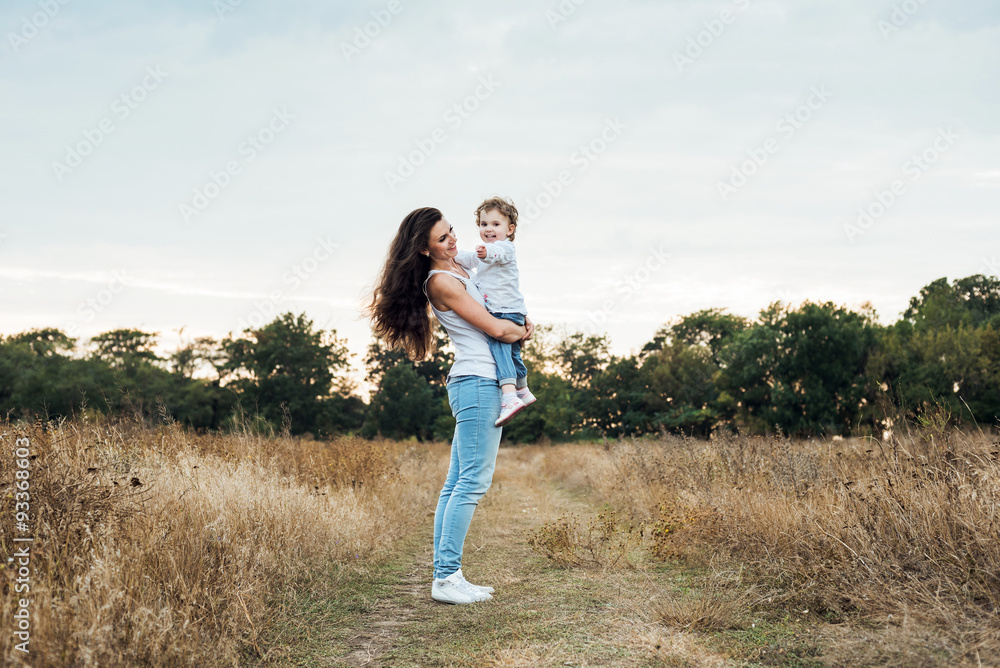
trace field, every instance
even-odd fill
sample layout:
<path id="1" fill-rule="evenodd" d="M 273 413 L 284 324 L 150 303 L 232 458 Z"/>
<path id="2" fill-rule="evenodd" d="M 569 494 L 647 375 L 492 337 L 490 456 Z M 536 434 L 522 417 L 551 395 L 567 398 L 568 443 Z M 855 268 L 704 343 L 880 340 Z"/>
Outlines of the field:
<path id="1" fill-rule="evenodd" d="M 471 581 L 496 586 L 495 601 L 471 606 L 443 606 L 429 600 L 431 511 L 447 464 L 448 445 L 354 439 L 319 442 L 246 430 L 226 435 L 195 434 L 175 425 L 84 419 L 56 424 L 2 425 L 0 540 L 6 563 L 0 642 L 5 665 L 56 666 L 598 665 L 747 666 L 907 666 L 1000 665 L 1000 474 L 1000 437 L 980 431 L 958 432 L 934 423 L 895 429 L 883 439 L 810 440 L 733 436 L 704 441 L 678 438 L 501 448 L 494 486 L 480 504 L 467 541 L 463 571 Z M 14 537 L 30 536 L 30 654 L 17 650 L 18 574 Z M 28 532 L 15 525 L 15 474 L 29 471 Z M 28 462 L 14 456 L 16 438 L 29 439 Z"/>

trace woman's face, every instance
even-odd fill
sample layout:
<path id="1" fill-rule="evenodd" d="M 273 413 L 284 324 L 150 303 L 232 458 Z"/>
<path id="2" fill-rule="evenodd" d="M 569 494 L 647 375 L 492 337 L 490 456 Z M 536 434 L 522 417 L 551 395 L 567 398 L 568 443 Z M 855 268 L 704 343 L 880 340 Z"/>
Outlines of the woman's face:
<path id="1" fill-rule="evenodd" d="M 444 217 L 432 227 L 429 234 L 427 247 L 428 255 L 432 260 L 446 261 L 457 256 L 457 238 L 451 225 Z"/>

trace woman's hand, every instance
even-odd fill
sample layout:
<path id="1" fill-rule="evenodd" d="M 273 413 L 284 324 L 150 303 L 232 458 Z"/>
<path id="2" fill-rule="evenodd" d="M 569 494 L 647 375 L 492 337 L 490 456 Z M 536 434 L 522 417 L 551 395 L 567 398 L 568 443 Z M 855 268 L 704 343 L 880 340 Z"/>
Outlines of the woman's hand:
<path id="1" fill-rule="evenodd" d="M 526 315 L 525 320 L 526 333 L 521 340 L 524 341 L 530 340 L 535 328 L 534 324 L 530 320 Z"/>

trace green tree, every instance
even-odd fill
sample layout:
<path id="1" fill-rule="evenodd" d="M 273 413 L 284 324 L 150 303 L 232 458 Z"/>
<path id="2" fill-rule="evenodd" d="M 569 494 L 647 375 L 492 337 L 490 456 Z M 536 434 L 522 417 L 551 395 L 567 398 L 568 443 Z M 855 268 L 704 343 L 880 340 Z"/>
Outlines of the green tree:
<path id="1" fill-rule="evenodd" d="M 750 324 L 745 318 L 727 313 L 721 309 L 708 309 L 684 316 L 661 328 L 641 350 L 642 376 L 647 386 L 647 409 L 651 416 L 651 429 L 682 433 L 705 437 L 720 424 L 731 424 L 736 410 L 736 402 L 724 387 L 726 364 L 721 352 L 738 334 L 746 330 Z"/>
<path id="2" fill-rule="evenodd" d="M 1000 278 L 974 275 L 956 280 L 949 284 L 947 278 L 940 278 L 922 288 L 918 296 L 911 298 L 909 306 L 903 314 L 902 319 L 912 324 L 917 331 L 938 330 L 947 327 L 954 329 L 964 325 L 976 328 L 992 321 L 996 330 L 1000 315 Z"/>
<path id="3" fill-rule="evenodd" d="M 746 329 L 749 323 L 745 318 L 727 313 L 722 309 L 715 308 L 700 311 L 680 318 L 677 322 L 665 326 L 656 332 L 652 340 L 643 347 L 642 354 L 656 351 L 673 342 L 679 342 L 689 346 L 706 346 L 717 360 L 722 347 L 736 334 Z"/>
<path id="4" fill-rule="evenodd" d="M 412 362 L 403 350 L 388 348 L 380 337 L 374 337 L 365 360 L 367 369 L 366 380 L 375 387 L 364 420 L 362 434 L 369 438 L 379 435 L 395 438 L 415 437 L 422 441 L 427 439 L 450 440 L 454 431 L 455 423 L 448 400 L 446 381 L 455 357 L 446 331 L 439 323 L 435 323 L 434 340 L 428 359 Z M 423 401 L 418 410 L 416 401 Z M 405 367 L 413 373 L 399 370 Z"/>
<path id="5" fill-rule="evenodd" d="M 820 304 L 806 302 L 796 309 L 776 304 L 762 311 L 757 325 L 736 334 L 724 350 L 730 392 L 739 401 L 743 420 L 751 429 L 764 430 L 776 425 L 789 434 L 847 433 L 859 417 L 863 400 L 871 394 L 865 367 L 877 337 L 873 312 L 855 313 L 828 302 Z"/>
<path id="6" fill-rule="evenodd" d="M 593 335 L 587 335 L 581 332 L 574 332 L 565 336 L 556 344 L 554 353 L 555 359 L 560 366 L 563 375 L 575 389 L 582 391 L 588 388 L 591 379 L 608 365 L 611 360 L 609 351 L 610 343 L 606 335 L 597 336 Z"/>
<path id="7" fill-rule="evenodd" d="M 312 321 L 303 314 L 297 316 L 289 312 L 279 316 L 272 322 L 258 329 L 247 328 L 241 338 L 227 337 L 221 344 L 228 358 L 227 367 L 236 377 L 230 384 L 238 393 L 244 408 L 252 407 L 275 428 L 287 423 L 292 433 L 311 432 L 318 436 L 322 415 L 326 424 L 334 424 L 324 404 L 335 390 L 342 396 L 348 396 L 351 388 L 345 378 L 337 378 L 336 372 L 348 369 L 349 354 L 344 341 L 336 337 L 335 331 L 314 331 Z"/>
<path id="8" fill-rule="evenodd" d="M 406 439 L 413 436 L 422 441 L 430 439 L 434 434 L 435 417 L 440 411 L 434 401 L 434 394 L 425 378 L 420 377 L 410 363 L 400 363 L 388 369 L 382 374 L 378 390 L 372 396 L 362 433 L 368 437 L 380 436 L 396 439 Z"/>
<path id="9" fill-rule="evenodd" d="M 892 402 L 903 415 L 918 419 L 926 412 L 945 408 L 956 421 L 971 420 L 994 425 L 1000 418 L 1000 346 L 997 333 L 1000 326 L 1000 282 L 996 278 L 975 275 L 948 283 L 946 278 L 939 279 L 922 288 L 899 320 L 880 334 L 877 350 L 870 363 L 870 373 L 873 381 L 888 388 Z"/>
<path id="10" fill-rule="evenodd" d="M 691 345 L 683 340 L 675 340 L 669 345 L 647 358 L 642 366 L 642 373 L 650 389 L 648 407 L 652 420 L 652 430 L 662 430 L 707 438 L 719 422 L 731 415 L 732 407 L 727 402 L 716 382 L 721 374 L 710 347 L 705 343 Z"/>
<path id="11" fill-rule="evenodd" d="M 96 386 L 97 395 L 91 405 L 110 412 L 126 412 L 141 417 L 155 419 L 163 409 L 172 415 L 179 401 L 179 387 L 171 373 L 161 365 L 164 361 L 155 351 L 158 334 L 135 329 L 124 328 L 102 333 L 91 338 L 90 344 L 94 347 L 83 370 L 86 374 L 85 385 L 91 380 Z"/>
<path id="12" fill-rule="evenodd" d="M 75 347 L 76 339 L 70 337 L 58 329 L 51 328 L 35 329 L 7 337 L 7 343 L 14 345 L 26 345 L 38 357 L 59 357 L 64 352 L 72 351 Z"/>
<path id="13" fill-rule="evenodd" d="M 66 349 L 65 341 L 72 345 L 72 340 L 56 330 L 35 330 L 0 339 L 0 411 L 29 417 L 36 412 L 45 413 L 51 410 L 60 411 L 63 398 L 57 390 L 59 383 L 64 377 L 64 366 L 67 359 L 59 352 Z"/>
<path id="14" fill-rule="evenodd" d="M 168 358 L 175 386 L 170 407 L 173 416 L 180 421 L 195 427 L 213 429 L 219 428 L 234 409 L 237 398 L 232 388 L 222 386 L 222 382 L 227 374 L 227 356 L 220 342 L 212 337 L 198 337 L 192 342 L 182 343 Z M 198 379 L 194 377 L 197 371 L 212 371 L 212 377 Z"/>
<path id="15" fill-rule="evenodd" d="M 187 378 L 192 378 L 199 369 L 211 368 L 219 381 L 224 378 L 226 371 L 227 356 L 219 341 L 212 337 L 198 337 L 194 341 L 181 344 L 169 357 L 170 366 L 173 372 Z"/>
<path id="16" fill-rule="evenodd" d="M 156 344 L 157 333 L 150 333 L 134 329 L 119 329 L 100 334 L 92 338 L 91 343 L 97 347 L 92 354 L 93 358 L 101 360 L 116 368 L 124 368 L 135 367 L 144 362 L 157 362 L 161 360 L 153 350 Z"/>
<path id="17" fill-rule="evenodd" d="M 610 435 L 621 436 L 629 436 L 638 435 L 652 431 L 653 416 L 650 410 L 651 391 L 648 376 L 643 374 L 637 356 L 623 358 L 612 358 L 591 380 L 588 394 L 589 400 L 585 407 L 590 418 L 589 422 L 600 432 Z"/>
<path id="18" fill-rule="evenodd" d="M 216 423 L 202 415 L 206 402 L 204 384 L 174 375 L 153 363 L 158 359 L 152 351 L 156 335 L 132 330 L 116 330 L 93 337 L 97 348 L 88 356 L 81 358 L 71 356 L 75 351 L 75 341 L 55 328 L 25 332 L 9 337 L 0 348 L 0 368 L 6 367 L 10 370 L 0 370 L 0 405 L 27 418 L 39 415 L 49 417 L 68 416 L 85 406 L 107 412 L 128 412 L 146 418 L 158 418 L 162 407 L 173 417 L 198 427 L 211 427 Z"/>

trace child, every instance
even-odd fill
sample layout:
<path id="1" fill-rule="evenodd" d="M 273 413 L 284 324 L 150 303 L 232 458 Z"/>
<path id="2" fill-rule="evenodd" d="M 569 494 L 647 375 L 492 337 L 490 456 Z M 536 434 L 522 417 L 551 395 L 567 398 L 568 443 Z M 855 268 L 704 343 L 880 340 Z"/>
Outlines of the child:
<path id="1" fill-rule="evenodd" d="M 506 319 L 521 325 L 525 323 L 526 309 L 523 297 L 519 289 L 519 276 L 513 242 L 517 224 L 518 212 L 510 200 L 494 197 L 484 201 L 476 210 L 476 221 L 483 244 L 477 245 L 475 254 L 461 250 L 455 260 L 467 270 L 476 269 L 475 281 L 484 297 L 488 311 L 497 318 Z M 536 400 L 527 387 L 527 371 L 520 354 L 521 342 L 509 344 L 489 338 L 490 348 L 497 365 L 497 374 L 502 393 L 500 414 L 494 425 L 501 426 L 506 424 L 521 410 Z"/>

